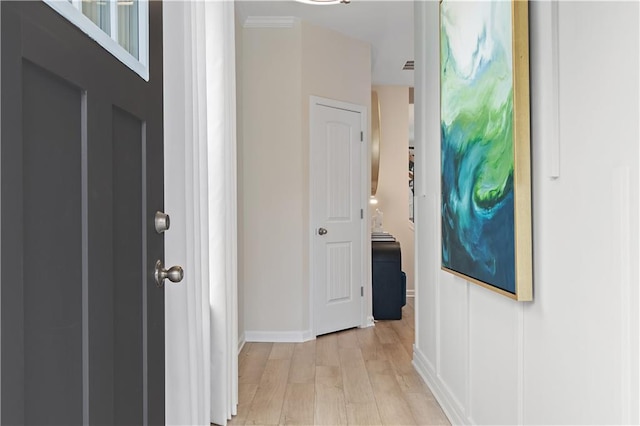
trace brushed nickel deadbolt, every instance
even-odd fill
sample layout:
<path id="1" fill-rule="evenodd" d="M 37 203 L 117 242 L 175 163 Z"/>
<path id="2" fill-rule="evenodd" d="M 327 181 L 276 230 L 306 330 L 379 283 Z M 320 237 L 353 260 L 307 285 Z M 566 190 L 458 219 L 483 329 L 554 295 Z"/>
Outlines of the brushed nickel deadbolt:
<path id="1" fill-rule="evenodd" d="M 154 220 L 155 229 L 158 234 L 160 234 L 166 231 L 170 228 L 170 216 L 160 211 L 157 211 L 155 215 Z"/>

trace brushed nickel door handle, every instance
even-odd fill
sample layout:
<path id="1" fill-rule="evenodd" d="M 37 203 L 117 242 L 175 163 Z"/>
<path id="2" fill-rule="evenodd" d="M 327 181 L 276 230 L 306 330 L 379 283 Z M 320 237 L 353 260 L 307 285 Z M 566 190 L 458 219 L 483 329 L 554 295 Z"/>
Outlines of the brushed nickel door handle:
<path id="1" fill-rule="evenodd" d="M 165 269 L 162 261 L 158 260 L 155 266 L 154 277 L 158 286 L 161 287 L 164 285 L 164 280 L 167 279 L 172 282 L 176 283 L 182 281 L 184 274 L 184 269 L 180 266 L 174 266 L 168 269 Z"/>

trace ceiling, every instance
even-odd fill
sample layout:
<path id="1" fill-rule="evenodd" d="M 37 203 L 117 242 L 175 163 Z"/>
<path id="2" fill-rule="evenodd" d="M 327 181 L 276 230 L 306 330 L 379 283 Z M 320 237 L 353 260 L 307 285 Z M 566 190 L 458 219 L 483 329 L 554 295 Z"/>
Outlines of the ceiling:
<path id="1" fill-rule="evenodd" d="M 413 2 L 402 0 L 379 1 L 373 0 L 351 0 L 351 4 L 323 5 L 308 5 L 293 0 L 277 1 L 266 0 L 254 1 L 241 1 L 235 3 L 240 23 L 244 23 L 248 16 L 293 16 L 320 26 L 326 27 L 371 44 L 372 68 L 372 84 L 377 85 L 398 85 L 413 86 L 414 78 L 414 71 L 405 71 L 401 69 L 406 61 L 414 59 L 413 20 Z"/>

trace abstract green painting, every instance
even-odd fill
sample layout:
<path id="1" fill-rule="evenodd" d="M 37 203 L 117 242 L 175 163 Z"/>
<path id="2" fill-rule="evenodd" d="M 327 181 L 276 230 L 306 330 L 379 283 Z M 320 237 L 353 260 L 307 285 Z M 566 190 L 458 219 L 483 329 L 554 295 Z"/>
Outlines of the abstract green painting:
<path id="1" fill-rule="evenodd" d="M 532 300 L 531 183 L 530 173 L 528 47 L 528 17 L 526 1 L 462 1 L 442 0 L 440 8 L 441 167 L 442 269 L 517 300 Z"/>

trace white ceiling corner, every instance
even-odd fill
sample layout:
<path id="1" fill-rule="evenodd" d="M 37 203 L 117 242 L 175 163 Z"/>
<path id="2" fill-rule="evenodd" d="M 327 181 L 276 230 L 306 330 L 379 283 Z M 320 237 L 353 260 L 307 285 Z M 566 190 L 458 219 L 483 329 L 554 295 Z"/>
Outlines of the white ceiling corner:
<path id="1" fill-rule="evenodd" d="M 372 73 L 372 85 L 395 85 L 414 86 L 414 71 L 401 70 L 406 61 L 414 59 L 413 20 L 413 1 L 405 0 L 351 0 L 351 4 L 340 4 L 328 6 L 321 6 L 305 4 L 291 0 L 266 0 L 250 1 L 241 0 L 234 2 L 239 19 L 247 29 L 252 26 L 280 28 L 296 23 L 290 19 L 301 19 L 339 32 L 354 38 L 370 43 L 371 47 Z"/>
<path id="2" fill-rule="evenodd" d="M 243 23 L 243 28 L 293 28 L 297 19 L 296 17 L 290 16 L 247 16 Z"/>

